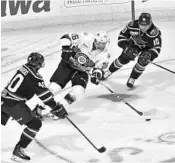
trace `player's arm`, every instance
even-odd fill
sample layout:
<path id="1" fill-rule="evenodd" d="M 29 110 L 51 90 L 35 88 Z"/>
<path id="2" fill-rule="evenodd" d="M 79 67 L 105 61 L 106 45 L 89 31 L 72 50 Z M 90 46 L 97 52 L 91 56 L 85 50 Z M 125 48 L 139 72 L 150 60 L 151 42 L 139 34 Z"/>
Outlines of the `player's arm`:
<path id="1" fill-rule="evenodd" d="M 75 53 L 72 47 L 72 43 L 71 38 L 69 34 L 67 34 L 63 35 L 60 39 L 62 48 L 62 56 L 61 57 L 65 60 L 63 61 L 69 62 L 70 57 L 75 55 Z"/>
<path id="2" fill-rule="evenodd" d="M 157 58 L 161 50 L 162 42 L 161 37 L 161 33 L 157 28 L 153 28 L 148 34 L 147 32 L 147 35 L 149 38 L 148 46 L 144 49 L 143 50 L 139 57 L 140 58 L 140 62 L 144 65 L 146 65 L 150 62 L 148 61 L 152 61 L 156 58 Z"/>
<path id="3" fill-rule="evenodd" d="M 126 25 L 121 31 L 118 37 L 118 46 L 124 49 L 128 44 L 129 46 L 129 39 L 131 35 L 130 34 L 130 29 L 133 25 L 134 22 L 132 21 Z"/>
<path id="4" fill-rule="evenodd" d="M 107 68 L 109 64 L 111 56 L 109 52 L 107 51 L 103 51 L 105 52 L 100 52 L 102 53 L 98 55 L 101 57 L 101 58 L 95 62 L 95 67 L 93 68 L 96 68 L 103 69 L 103 70 Z"/>
<path id="5" fill-rule="evenodd" d="M 153 28 L 148 34 L 148 38 L 149 36 L 151 41 L 149 43 L 149 47 L 148 45 L 149 49 L 148 47 L 147 51 L 148 49 L 151 54 L 152 58 L 154 58 L 158 57 L 159 54 L 161 50 L 162 44 L 161 33 L 159 29 L 155 27 L 156 28 Z"/>
<path id="6" fill-rule="evenodd" d="M 34 88 L 32 89 L 34 89 L 37 96 L 42 100 L 45 105 L 47 105 L 52 108 L 56 106 L 56 103 L 53 97 L 53 94 L 51 92 L 46 86 L 43 80 L 38 80 L 36 83 Z"/>
<path id="7" fill-rule="evenodd" d="M 51 110 L 53 114 L 54 114 L 60 118 L 66 118 L 64 117 L 68 115 L 68 114 L 65 108 L 54 100 L 54 97 L 50 90 L 47 88 L 41 76 L 40 77 L 36 76 L 30 75 L 30 89 L 32 89 L 37 96 L 42 100 L 44 104 L 49 106 L 52 110 Z"/>

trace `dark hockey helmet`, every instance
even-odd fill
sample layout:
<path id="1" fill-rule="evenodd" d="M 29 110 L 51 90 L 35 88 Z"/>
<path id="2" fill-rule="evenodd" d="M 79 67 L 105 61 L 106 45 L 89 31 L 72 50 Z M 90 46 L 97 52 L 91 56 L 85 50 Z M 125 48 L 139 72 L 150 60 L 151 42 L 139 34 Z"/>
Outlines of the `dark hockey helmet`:
<path id="1" fill-rule="evenodd" d="M 44 56 L 39 53 L 35 52 L 31 53 L 28 57 L 27 61 L 28 65 L 29 65 L 36 69 L 37 70 L 41 68 L 42 66 L 43 68 L 45 64 L 44 61 Z"/>
<path id="2" fill-rule="evenodd" d="M 152 19 L 151 14 L 147 13 L 141 13 L 141 15 L 140 15 L 138 20 L 138 24 L 142 32 L 145 32 L 151 27 L 152 23 Z"/>

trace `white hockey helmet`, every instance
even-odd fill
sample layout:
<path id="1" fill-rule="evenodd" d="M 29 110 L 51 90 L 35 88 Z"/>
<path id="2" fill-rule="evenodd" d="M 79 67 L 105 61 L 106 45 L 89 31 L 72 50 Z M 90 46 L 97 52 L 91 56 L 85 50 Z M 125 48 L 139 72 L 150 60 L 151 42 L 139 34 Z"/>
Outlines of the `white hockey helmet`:
<path id="1" fill-rule="evenodd" d="M 109 38 L 106 32 L 104 31 L 100 31 L 95 34 L 95 38 L 94 43 L 97 49 L 102 50 L 107 46 L 105 45 L 109 42 Z"/>

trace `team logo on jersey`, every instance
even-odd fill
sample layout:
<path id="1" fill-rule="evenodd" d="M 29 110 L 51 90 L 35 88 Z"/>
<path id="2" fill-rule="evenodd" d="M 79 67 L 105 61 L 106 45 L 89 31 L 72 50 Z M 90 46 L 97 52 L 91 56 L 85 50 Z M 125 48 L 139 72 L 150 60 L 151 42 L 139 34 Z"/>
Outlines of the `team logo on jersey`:
<path id="1" fill-rule="evenodd" d="M 94 66 L 94 62 L 90 59 L 89 58 L 87 55 L 81 52 L 77 52 L 79 53 L 76 53 L 75 58 L 76 61 L 80 64 L 84 66 L 86 66 L 90 67 Z"/>
<path id="2" fill-rule="evenodd" d="M 85 64 L 87 61 L 85 57 L 83 56 L 79 56 L 78 58 L 78 62 L 81 64 Z"/>
<path id="3" fill-rule="evenodd" d="M 156 36 L 158 34 L 158 30 L 155 28 L 153 30 L 152 29 L 150 33 L 152 36 Z"/>
<path id="4" fill-rule="evenodd" d="M 146 46 L 148 42 L 144 41 L 141 37 L 136 36 L 132 36 L 132 40 L 133 40 L 135 45 L 139 46 L 140 48 L 144 47 L 142 48 L 146 47 Z"/>

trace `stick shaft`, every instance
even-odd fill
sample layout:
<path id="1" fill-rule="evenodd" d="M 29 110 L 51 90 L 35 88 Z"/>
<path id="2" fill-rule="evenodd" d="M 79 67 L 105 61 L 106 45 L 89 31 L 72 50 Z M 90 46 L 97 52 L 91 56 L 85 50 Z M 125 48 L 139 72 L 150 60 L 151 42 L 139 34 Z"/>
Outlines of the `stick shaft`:
<path id="1" fill-rule="evenodd" d="M 75 122 L 71 122 L 73 121 L 68 117 L 65 118 L 79 131 L 90 144 L 98 151 L 98 149 L 86 136 L 74 123 Z"/>
<path id="2" fill-rule="evenodd" d="M 170 72 L 174 74 L 175 74 L 175 72 L 166 68 L 162 66 L 157 64 L 150 61 L 150 63 L 157 66 L 158 67 Z"/>
<path id="3" fill-rule="evenodd" d="M 110 88 L 101 82 L 99 83 L 102 85 L 108 90 L 116 97 L 121 101 L 128 106 L 134 111 L 141 116 L 143 115 L 143 113 L 139 111 L 125 100 L 118 95 Z"/>

